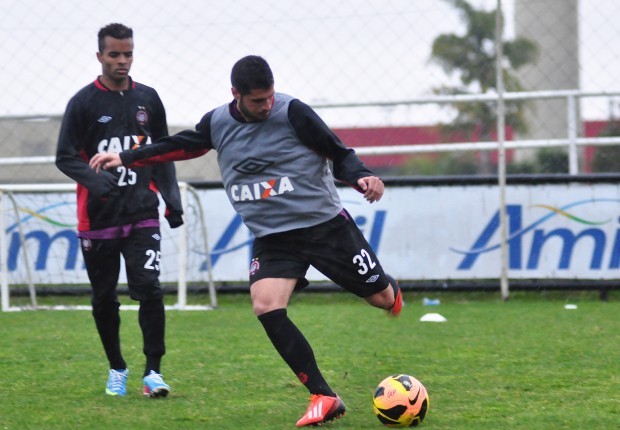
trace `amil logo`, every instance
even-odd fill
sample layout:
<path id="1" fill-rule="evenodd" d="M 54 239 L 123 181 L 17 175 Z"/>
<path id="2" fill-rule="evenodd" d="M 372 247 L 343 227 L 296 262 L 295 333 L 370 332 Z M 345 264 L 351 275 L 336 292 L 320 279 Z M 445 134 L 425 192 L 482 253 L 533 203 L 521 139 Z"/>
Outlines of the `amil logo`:
<path id="1" fill-rule="evenodd" d="M 38 271 L 46 271 L 48 259 L 52 245 L 56 242 L 60 244 L 61 249 L 66 249 L 66 256 L 64 266 L 64 270 L 75 270 L 78 261 L 79 243 L 75 229 L 75 223 L 67 224 L 54 219 L 45 213 L 51 212 L 53 214 L 57 210 L 61 210 L 67 206 L 74 207 L 74 204 L 63 201 L 42 207 L 35 211 L 20 206 L 18 211 L 27 214 L 21 218 L 21 224 L 25 225 L 31 220 L 39 220 L 44 225 L 51 226 L 47 229 L 43 228 L 37 229 L 28 229 L 24 231 L 24 237 L 26 241 L 33 241 L 38 243 L 38 251 L 34 260 L 34 268 Z M 19 224 L 15 222 L 6 229 L 6 233 L 10 235 L 9 240 L 7 264 L 9 272 L 17 270 L 21 247 L 23 246 L 19 234 Z"/>
<path id="2" fill-rule="evenodd" d="M 591 270 L 612 269 L 620 269 L 620 228 L 610 233 L 600 227 L 615 220 L 620 209 L 620 199 L 591 199 L 573 202 L 559 208 L 546 205 L 535 205 L 531 207 L 544 209 L 548 212 L 525 227 L 523 223 L 523 205 L 506 205 L 508 235 L 507 239 L 509 268 L 516 270 L 534 270 L 538 269 L 545 246 L 551 240 L 560 241 L 561 249 L 558 258 L 557 269 L 569 269 L 574 251 L 580 242 L 586 244 L 579 250 L 592 250 L 589 266 Z M 492 243 L 492 237 L 499 237 L 499 209 L 489 220 L 471 246 L 465 250 L 450 247 L 450 251 L 464 255 L 458 266 L 458 270 L 470 270 L 482 254 L 499 251 L 500 245 L 499 241 Z M 610 206 L 609 216 L 602 215 L 606 219 L 588 220 L 571 213 L 571 209 L 581 206 L 600 205 Z M 566 226 L 545 229 L 545 224 L 554 217 L 566 218 Z"/>

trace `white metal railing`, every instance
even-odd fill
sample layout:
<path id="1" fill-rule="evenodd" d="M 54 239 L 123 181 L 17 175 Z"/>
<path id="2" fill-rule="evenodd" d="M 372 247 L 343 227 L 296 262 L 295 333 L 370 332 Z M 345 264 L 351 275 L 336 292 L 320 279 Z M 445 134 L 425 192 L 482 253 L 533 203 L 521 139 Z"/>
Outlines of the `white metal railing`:
<path id="1" fill-rule="evenodd" d="M 33 156 L 29 157 L 4 157 L 0 158 L 0 166 L 5 165 L 13 165 L 36 164 L 50 164 L 55 162 L 55 156 Z"/>
<path id="2" fill-rule="evenodd" d="M 536 99 L 567 99 L 567 133 L 565 138 L 529 140 L 514 140 L 505 142 L 505 149 L 517 149 L 555 147 L 568 147 L 569 163 L 569 174 L 578 174 L 578 147 L 588 145 L 596 146 L 605 145 L 620 145 L 620 137 L 598 137 L 594 138 L 578 137 L 577 100 L 583 98 L 610 97 L 620 96 L 620 91 L 595 92 L 575 90 L 552 90 L 523 92 L 503 93 L 502 96 L 505 101 Z M 355 148 L 357 153 L 361 155 L 381 155 L 411 153 L 444 152 L 455 152 L 489 150 L 498 150 L 498 142 L 492 141 L 484 142 L 462 142 L 435 144 L 401 145 L 373 147 L 363 147 Z M 463 102 L 497 102 L 499 97 L 495 92 L 485 94 L 443 95 L 437 96 L 385 102 L 374 102 L 331 104 L 313 104 L 314 109 L 377 107 L 386 107 L 402 105 L 439 104 L 451 104 Z"/>
<path id="3" fill-rule="evenodd" d="M 504 93 L 502 98 L 506 101 L 514 100 L 543 99 L 567 99 L 567 129 L 565 138 L 526 140 L 514 140 L 505 142 L 505 149 L 526 149 L 552 147 L 567 147 L 569 158 L 569 174 L 575 174 L 579 173 L 578 156 L 578 147 L 588 145 L 596 146 L 607 145 L 620 145 L 620 137 L 578 137 L 578 129 L 577 100 L 584 98 L 613 97 L 620 96 L 620 91 L 593 92 L 576 90 L 559 90 L 555 91 L 539 91 Z M 356 152 L 360 155 L 374 155 L 407 154 L 435 152 L 454 152 L 498 150 L 498 141 L 486 141 L 484 142 L 469 142 L 416 144 L 366 147 L 355 147 Z M 497 102 L 499 96 L 495 93 L 484 93 L 486 94 L 446 95 L 381 102 L 312 104 L 313 108 L 320 109 L 379 107 L 385 107 L 403 105 L 441 104 L 451 104 L 463 102 Z M 7 165 L 46 164 L 54 163 L 56 156 L 36 156 L 34 157 L 0 157 L 0 166 Z"/>

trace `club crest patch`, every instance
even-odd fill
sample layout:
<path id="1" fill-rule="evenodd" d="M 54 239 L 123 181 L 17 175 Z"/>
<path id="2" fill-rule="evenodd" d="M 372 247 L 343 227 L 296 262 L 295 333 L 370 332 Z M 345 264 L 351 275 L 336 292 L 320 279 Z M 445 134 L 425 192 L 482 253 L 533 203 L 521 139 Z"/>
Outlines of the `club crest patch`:
<path id="1" fill-rule="evenodd" d="M 84 251 L 87 252 L 91 250 L 92 250 L 92 243 L 90 239 L 84 238 L 81 241 L 81 245 Z"/>
<path id="2" fill-rule="evenodd" d="M 145 112 L 144 107 L 140 106 L 139 109 L 136 114 L 136 120 L 139 125 L 143 126 L 147 124 L 148 122 L 148 115 L 146 111 Z"/>
<path id="3" fill-rule="evenodd" d="M 250 275 L 254 275 L 260 268 L 260 264 L 258 260 L 259 259 L 253 259 L 251 262 L 250 267 L 250 271 L 249 269 Z"/>

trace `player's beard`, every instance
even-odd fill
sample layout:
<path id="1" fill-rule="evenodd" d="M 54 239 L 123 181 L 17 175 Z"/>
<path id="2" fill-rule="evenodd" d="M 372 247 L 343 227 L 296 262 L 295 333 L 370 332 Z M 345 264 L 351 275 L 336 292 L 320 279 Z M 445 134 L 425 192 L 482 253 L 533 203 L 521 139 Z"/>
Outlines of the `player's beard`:
<path id="1" fill-rule="evenodd" d="M 251 122 L 259 122 L 268 119 L 270 112 L 270 110 L 263 111 L 258 113 L 254 113 L 248 110 L 241 99 L 237 104 L 238 109 L 246 121 Z"/>

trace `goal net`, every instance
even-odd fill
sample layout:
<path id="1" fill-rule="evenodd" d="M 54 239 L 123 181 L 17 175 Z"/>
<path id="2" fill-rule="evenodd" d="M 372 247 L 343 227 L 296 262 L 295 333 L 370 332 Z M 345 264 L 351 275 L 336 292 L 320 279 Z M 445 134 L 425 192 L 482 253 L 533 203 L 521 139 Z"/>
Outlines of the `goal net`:
<path id="1" fill-rule="evenodd" d="M 21 185 L 0 185 L 0 276 L 2 311 L 49 309 L 53 310 L 90 309 L 87 305 L 62 304 L 62 297 L 69 297 L 90 292 L 90 285 L 84 264 L 77 235 L 76 196 L 74 184 L 25 184 Z M 177 303 L 166 308 L 184 310 L 208 310 L 217 307 L 216 291 L 213 280 L 207 234 L 201 203 L 194 189 L 186 183 L 179 183 L 184 210 L 184 225 L 172 230 L 163 216 L 163 200 L 160 205 L 162 242 L 161 241 L 160 281 L 166 292 L 176 293 Z M 119 292 L 126 290 L 127 282 L 123 263 L 119 282 Z M 41 305 L 43 295 L 53 295 L 55 304 Z M 188 303 L 188 290 L 195 290 L 201 294 L 192 295 L 192 304 Z M 137 305 L 123 305 L 121 309 L 138 309 Z"/>

